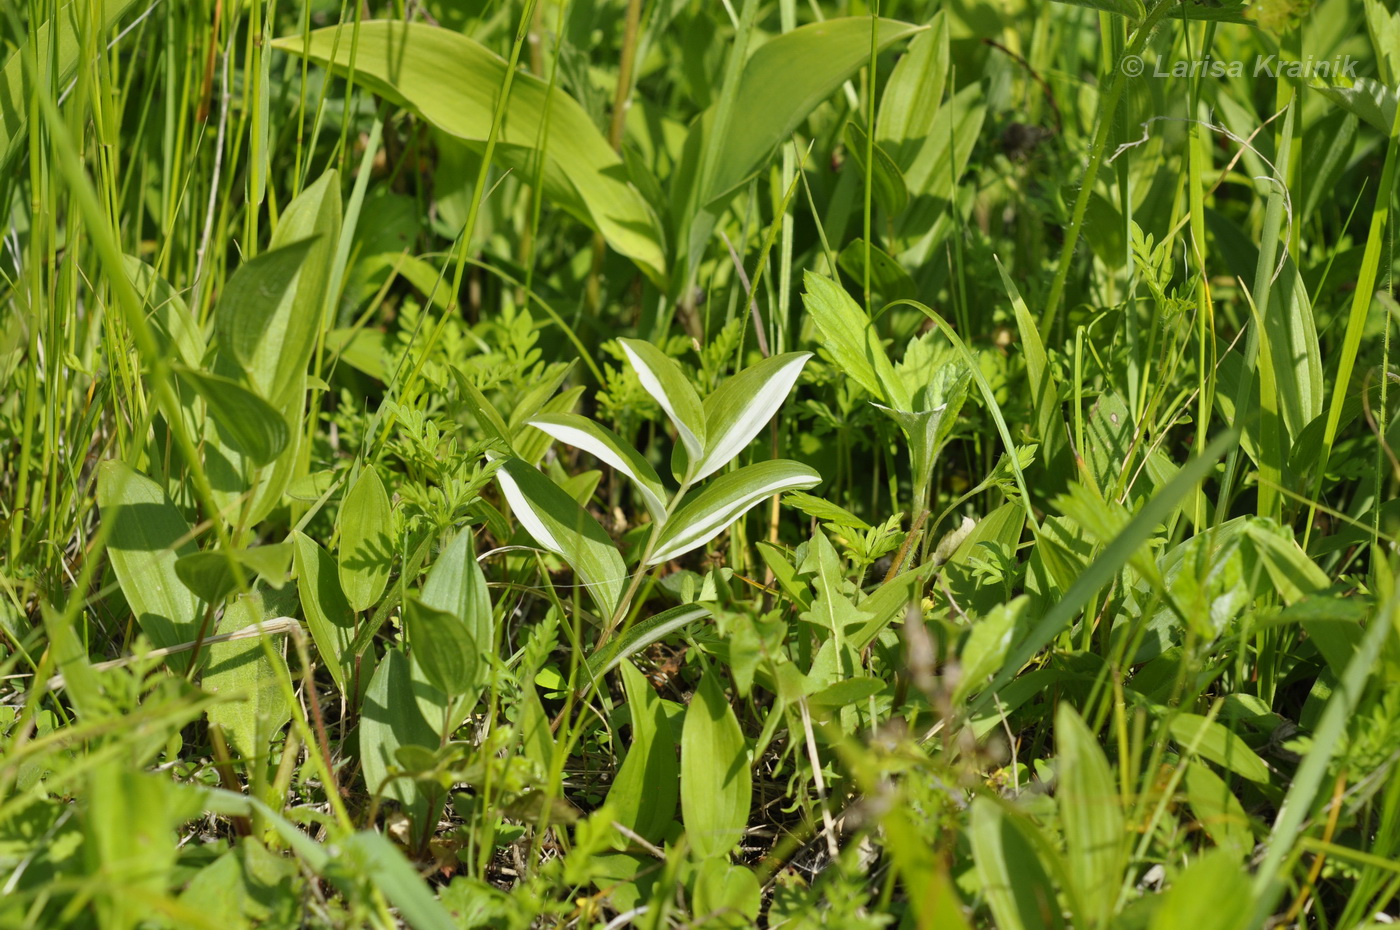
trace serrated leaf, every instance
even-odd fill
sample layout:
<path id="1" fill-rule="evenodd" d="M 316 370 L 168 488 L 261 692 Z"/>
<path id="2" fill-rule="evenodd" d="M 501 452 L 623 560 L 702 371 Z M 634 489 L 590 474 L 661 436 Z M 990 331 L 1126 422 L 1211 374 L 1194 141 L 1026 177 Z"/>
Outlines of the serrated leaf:
<path id="1" fill-rule="evenodd" d="M 722 468 L 743 451 L 787 399 L 811 353 L 787 353 L 765 359 L 728 379 L 703 401 L 705 424 L 705 451 L 696 468 L 693 480 L 702 480 Z"/>
<path id="2" fill-rule="evenodd" d="M 375 468 L 367 465 L 343 501 L 338 519 L 340 538 L 338 571 L 341 587 L 352 610 L 363 612 L 377 602 L 387 583 L 395 546 L 390 535 L 392 516 L 388 495 Z"/>
<path id="3" fill-rule="evenodd" d="M 663 281 L 667 273 L 659 226 L 653 212 L 627 178 L 626 168 L 583 108 L 567 94 L 529 72 L 516 72 L 494 152 L 495 161 L 528 180 L 542 167 L 544 196 L 603 234 L 610 246 L 632 259 L 655 280 Z M 356 83 L 417 112 L 429 123 L 481 150 L 492 131 L 493 119 L 508 63 L 489 49 L 453 30 L 396 21 L 372 21 L 356 24 L 354 41 L 347 41 L 342 27 L 335 26 L 274 40 L 273 46 L 293 55 L 302 55 L 344 77 L 353 67 Z M 537 166 L 540 141 L 546 140 L 543 166 Z"/>
<path id="4" fill-rule="evenodd" d="M 597 606 L 603 620 L 610 618 L 620 599 L 628 576 L 625 562 L 608 535 L 593 517 L 547 477 L 518 458 L 511 457 L 503 460 L 494 475 L 517 519 L 540 546 L 564 559 L 576 573 Z"/>
<path id="5" fill-rule="evenodd" d="M 697 856 L 707 858 L 724 856 L 741 840 L 749 817 L 752 787 L 746 743 L 737 719 L 723 692 L 718 669 L 712 666 L 704 675 L 686 711 L 682 730 L 680 776 L 680 797 L 686 836 Z"/>
<path id="6" fill-rule="evenodd" d="M 658 524 L 665 523 L 668 494 L 654 468 L 629 444 L 610 429 L 584 416 L 570 413 L 539 414 L 528 421 L 529 425 L 560 441 L 585 451 L 609 465 L 629 479 L 638 490 L 653 521 Z"/>
<path id="7" fill-rule="evenodd" d="M 679 795 L 678 787 L 679 769 L 671 727 L 667 722 L 661 700 L 644 676 L 628 661 L 618 665 L 631 718 L 631 739 L 626 756 L 608 792 L 607 802 L 613 806 L 618 821 L 649 841 L 658 842 L 674 817 Z"/>
<path id="8" fill-rule="evenodd" d="M 349 696 L 350 651 L 354 636 L 354 614 L 347 601 L 339 583 L 336 563 L 323 547 L 299 531 L 293 531 L 292 539 L 299 594 L 309 630 L 320 657 L 343 695 Z"/>
<path id="9" fill-rule="evenodd" d="M 1358 76 L 1351 86 L 1333 85 L 1315 77 L 1310 79 L 1309 86 L 1348 112 L 1353 114 L 1388 137 L 1394 125 L 1397 102 L 1397 91 L 1371 78 Z"/>
<path id="10" fill-rule="evenodd" d="M 657 402 L 675 426 L 692 465 L 702 460 L 706 440 L 705 415 L 700 399 L 693 386 L 677 362 L 664 354 L 652 344 L 634 339 L 619 339 L 620 343 L 643 387 Z"/>
<path id="11" fill-rule="evenodd" d="M 1133 22 L 1140 22 L 1146 14 L 1143 0 L 1059 0 L 1059 2 L 1085 7 L 1123 16 Z"/>
<path id="12" fill-rule="evenodd" d="M 810 489 L 821 482 L 821 476 L 810 467 L 788 460 L 772 460 L 747 466 L 713 480 L 702 492 L 682 506 L 661 531 L 652 554 L 646 562 L 648 566 L 668 561 L 707 543 L 767 497 L 788 491 Z"/>
<path id="13" fill-rule="evenodd" d="M 174 565 L 179 557 L 196 552 L 188 523 L 159 485 L 119 461 L 106 461 L 99 467 L 97 499 L 101 521 L 108 523 L 107 552 L 123 594 L 140 627 L 156 647 L 168 647 L 195 640 L 202 617 L 202 604 L 179 578 Z M 181 673 L 189 667 L 190 656 L 182 652 L 167 657 L 167 664 Z"/>
<path id="14" fill-rule="evenodd" d="M 875 397 L 900 410 L 910 410 L 910 397 L 889 360 L 877 331 L 861 308 L 839 284 L 824 276 L 808 271 L 804 275 L 803 303 L 821 334 L 822 343 L 842 372 Z"/>

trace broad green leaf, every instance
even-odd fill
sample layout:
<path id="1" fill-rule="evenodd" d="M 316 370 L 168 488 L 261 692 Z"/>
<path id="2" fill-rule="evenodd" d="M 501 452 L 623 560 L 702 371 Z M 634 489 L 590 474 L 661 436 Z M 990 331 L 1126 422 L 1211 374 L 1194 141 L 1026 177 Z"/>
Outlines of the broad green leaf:
<path id="1" fill-rule="evenodd" d="M 981 85 L 974 81 L 952 96 L 936 113 L 927 135 L 909 158 L 908 164 L 899 163 L 911 198 L 910 206 L 897 217 L 894 226 L 894 241 L 902 246 L 895 256 L 904 267 L 917 271 L 933 259 L 936 248 L 959 227 L 958 214 L 971 208 L 963 199 L 958 185 L 971 157 L 975 143 L 981 136 L 987 109 Z"/>
<path id="2" fill-rule="evenodd" d="M 0 170 L 9 171 L 12 160 L 24 152 L 30 103 L 37 91 L 24 71 L 24 58 L 31 53 L 41 69 L 48 71 L 50 61 L 54 64 L 49 79 L 54 90 L 64 87 L 72 78 L 85 51 L 74 29 L 80 19 L 74 4 L 66 3 L 59 7 L 51 4 L 42 9 L 56 9 L 57 41 L 55 48 L 53 20 L 38 24 L 34 30 L 35 46 L 30 51 L 28 40 L 12 51 L 0 72 Z M 92 7 L 96 20 L 91 27 L 95 35 L 106 35 L 118 22 L 128 9 L 136 5 L 136 0 L 104 0 Z"/>
<path id="3" fill-rule="evenodd" d="M 417 869 L 387 837 L 373 830 L 366 829 L 336 844 L 337 857 L 374 885 L 394 907 L 406 925 L 414 930 L 454 930 L 461 926 L 438 899 Z"/>
<path id="4" fill-rule="evenodd" d="M 619 339 L 620 343 L 643 387 L 657 402 L 675 426 L 693 466 L 702 459 L 706 442 L 705 413 L 694 387 L 677 362 L 664 354 L 652 344 L 637 339 Z"/>
<path id="5" fill-rule="evenodd" d="M 914 38 L 891 72 L 880 98 L 876 128 L 876 141 L 889 155 L 901 171 L 910 166 L 916 153 L 932 130 L 934 118 L 942 101 L 948 73 L 949 53 L 949 36 L 946 11 L 940 9 L 930 22 L 927 30 Z"/>
<path id="6" fill-rule="evenodd" d="M 871 180 L 873 198 L 877 205 L 891 217 L 901 213 L 908 204 L 909 196 L 907 185 L 899 168 L 877 142 L 870 148 L 873 154 L 872 167 L 867 173 Z M 867 176 L 866 156 L 869 137 L 865 130 L 853 122 L 848 122 L 845 131 L 846 152 L 851 156 L 855 168 L 863 178 Z"/>
<path id="7" fill-rule="evenodd" d="M 123 594 L 140 627 L 156 647 L 168 647 L 196 640 L 202 618 L 202 604 L 180 580 L 174 567 L 178 558 L 196 552 L 188 523 L 159 485 L 119 461 L 111 460 L 99 466 L 97 500 L 101 519 L 110 525 L 107 538 L 107 552 Z M 189 667 L 190 654 L 182 653 L 169 656 L 166 663 L 181 673 Z"/>
<path id="8" fill-rule="evenodd" d="M 1056 798 L 1067 849 L 1068 874 L 1093 926 L 1103 926 L 1111 918 L 1126 864 L 1126 830 L 1120 795 L 1107 760 L 1094 734 L 1069 704 L 1061 702 L 1057 709 L 1055 723 L 1057 770 Z"/>
<path id="9" fill-rule="evenodd" d="M 756 926 L 763 899 L 762 888 L 753 870 L 746 865 L 729 863 L 719 859 L 707 859 L 696 865 L 691 896 L 692 914 L 707 927 L 747 930 Z"/>
<path id="10" fill-rule="evenodd" d="M 1150 930 L 1200 930 L 1207 927 L 1213 930 L 1243 930 L 1251 924 L 1251 900 L 1248 877 L 1241 865 L 1242 857 L 1234 851 L 1212 850 L 1200 856 L 1178 875 L 1164 895 L 1153 916 Z"/>
<path id="11" fill-rule="evenodd" d="M 201 680 L 204 690 L 222 697 L 235 699 L 214 705 L 207 712 L 210 723 L 221 726 L 240 755 L 251 764 L 265 765 L 276 736 L 291 718 L 291 707 L 282 688 L 282 681 L 289 673 L 284 655 L 286 637 L 269 637 L 272 659 L 258 637 L 208 645 L 208 661 Z M 225 611 L 218 626 L 218 634 L 231 633 L 283 615 L 291 604 L 290 590 L 283 597 L 260 588 L 236 598 Z"/>
<path id="12" fill-rule="evenodd" d="M 299 531 L 293 531 L 292 538 L 299 595 L 308 626 L 320 657 L 343 695 L 349 696 L 349 678 L 350 650 L 354 635 L 354 613 L 346 600 L 339 582 L 336 563 L 323 547 Z"/>
<path id="13" fill-rule="evenodd" d="M 166 357 L 192 368 L 198 368 L 203 364 L 207 341 L 196 319 L 179 293 L 152 266 L 132 256 L 123 256 L 124 267 L 134 289 L 145 301 L 152 332 Z"/>
<path id="14" fill-rule="evenodd" d="M 1204 763 L 1193 759 L 1187 766 L 1183 782 L 1188 802 L 1197 821 L 1218 847 L 1228 851 L 1240 862 L 1252 851 L 1254 843 L 1248 815 L 1229 785 Z"/>
<path id="15" fill-rule="evenodd" d="M 434 750 L 440 746 L 439 724 L 444 714 L 445 696 L 427 682 L 415 682 L 411 662 L 403 652 L 392 647 L 384 655 L 375 669 L 365 694 L 359 726 L 359 743 L 361 762 L 367 790 L 398 801 L 410 810 L 420 824 L 427 811 L 426 800 L 417 785 L 409 778 L 390 778 L 391 771 L 398 768 L 396 753 L 400 746 L 416 746 Z"/>
<path id="16" fill-rule="evenodd" d="M 628 661 L 618 665 L 631 718 L 631 740 L 625 757 L 608 792 L 607 802 L 613 806 L 618 821 L 649 841 L 658 842 L 674 817 L 679 794 L 678 785 L 679 770 L 671 728 L 667 722 L 661 700 L 644 676 Z"/>
<path id="17" fill-rule="evenodd" d="M 261 397 L 231 379 L 215 374 L 176 365 L 172 367 L 180 382 L 196 392 L 205 401 L 208 421 L 216 427 L 229 445 L 259 467 L 269 464 L 286 448 L 289 438 L 288 426 L 280 413 Z"/>
<path id="18" fill-rule="evenodd" d="M 1369 77 L 1357 77 L 1351 86 L 1333 85 L 1317 77 L 1309 79 L 1308 85 L 1348 112 L 1352 113 L 1364 122 L 1388 136 L 1394 125 L 1397 102 L 1397 91 Z"/>
<path id="19" fill-rule="evenodd" d="M 1169 727 L 1173 739 L 1185 749 L 1193 749 L 1199 755 L 1248 780 L 1262 784 L 1269 783 L 1270 774 L 1267 765 L 1242 739 L 1223 725 L 1200 715 L 1180 712 L 1172 718 Z"/>
<path id="20" fill-rule="evenodd" d="M 727 134 L 702 204 L 709 204 L 737 189 L 765 164 L 777 147 L 786 143 L 811 112 L 840 88 L 845 81 L 869 63 L 872 45 L 881 50 L 920 31 L 922 27 L 889 19 L 880 19 L 873 30 L 870 17 L 841 17 L 809 24 L 774 37 L 756 49 L 744 65 Z M 714 118 L 711 110 L 702 120 Z"/>
<path id="21" fill-rule="evenodd" d="M 610 618 L 621 598 L 628 574 L 621 554 L 598 522 L 546 476 L 516 457 L 504 459 L 494 475 L 516 518 L 540 546 L 564 559 L 577 574 L 605 620 Z"/>
<path id="22" fill-rule="evenodd" d="M 588 658 L 587 665 L 588 676 L 597 679 L 627 659 L 675 631 L 689 624 L 712 616 L 708 608 L 691 604 L 671 608 L 643 621 L 634 624 L 609 640 L 603 648 Z"/>
<path id="23" fill-rule="evenodd" d="M 810 467 L 788 460 L 771 460 L 746 466 L 716 479 L 672 516 L 660 533 L 647 565 L 655 565 L 675 558 L 707 543 L 767 497 L 788 491 L 810 489 L 821 482 L 821 476 Z"/>
<path id="24" fill-rule="evenodd" d="M 215 311 L 215 328 L 221 352 L 229 354 L 245 372 L 253 388 L 262 396 L 270 399 L 278 395 L 279 382 L 290 379 L 289 374 L 282 372 L 282 353 L 288 346 L 288 329 L 295 322 L 293 314 L 298 278 L 316 240 L 307 239 L 279 248 L 271 249 L 245 262 L 231 275 L 220 296 Z M 306 369 L 302 359 L 302 375 Z"/>
<path id="25" fill-rule="evenodd" d="M 1363 0 L 1368 31 L 1375 50 L 1380 82 L 1388 87 L 1400 83 L 1400 11 L 1391 10 L 1380 0 Z"/>
<path id="26" fill-rule="evenodd" d="M 338 522 L 340 536 L 338 570 L 341 587 L 352 610 L 363 612 L 377 602 L 387 582 L 394 553 L 394 543 L 391 537 L 392 516 L 389 498 L 376 469 L 367 464 L 342 502 Z"/>
<path id="27" fill-rule="evenodd" d="M 764 360 L 738 373 L 724 382 L 703 401 L 705 452 L 696 468 L 693 480 L 702 480 L 722 468 L 742 452 L 787 399 L 811 353 L 784 353 Z"/>
<path id="28" fill-rule="evenodd" d="M 1133 22 L 1141 21 L 1146 14 L 1143 0 L 1059 0 L 1065 3 L 1085 7 L 1123 16 Z"/>
<path id="29" fill-rule="evenodd" d="M 229 553 L 215 549 L 182 556 L 175 563 L 176 574 L 189 589 L 207 603 L 220 603 L 238 587 L 230 566 Z M 288 568 L 293 555 L 291 542 L 234 551 L 231 558 L 244 568 L 245 580 L 251 580 L 254 576 L 262 578 L 273 588 L 280 589 L 286 581 Z"/>
<path id="30" fill-rule="evenodd" d="M 991 911 L 996 925 L 1001 930 L 1039 930 L 1065 926 L 1055 890 L 1033 847 L 1016 824 L 994 800 L 979 796 L 972 801 L 969 837 L 974 869 L 980 892 Z"/>
<path id="31" fill-rule="evenodd" d="M 476 688 L 479 675 L 478 648 L 460 617 L 424 604 L 417 598 L 409 598 L 405 606 L 404 617 L 413 659 L 421 668 L 427 680 L 450 698 L 461 697 Z"/>
<path id="32" fill-rule="evenodd" d="M 491 601 L 486 580 L 475 555 L 472 531 L 470 527 L 464 527 L 440 555 L 428 573 L 419 599 L 425 605 L 455 616 L 480 649 L 487 649 L 495 641 Z"/>
<path id="33" fill-rule="evenodd" d="M 972 626 L 959 654 L 961 675 L 955 687 L 952 700 L 955 706 L 961 706 L 966 697 L 985 685 L 988 678 L 1001 668 L 1015 632 L 1026 612 L 1029 598 L 1023 594 L 1006 604 L 999 604 L 984 616 L 972 619 Z"/>
<path id="34" fill-rule="evenodd" d="M 635 485 L 654 523 L 665 523 L 668 494 L 654 468 L 629 444 L 610 429 L 582 415 L 568 413 L 538 414 L 527 423 L 556 439 L 587 452 L 624 475 Z"/>
<path id="35" fill-rule="evenodd" d="M 539 144 L 544 140 L 543 190 L 547 198 L 600 232 L 613 248 L 634 260 L 652 278 L 662 283 L 667 272 L 657 221 L 645 201 L 627 179 L 626 168 L 582 107 L 570 96 L 526 71 L 516 72 L 495 148 L 495 160 L 524 179 L 534 178 Z M 372 20 L 356 26 L 353 36 L 340 26 L 274 40 L 274 48 L 305 57 L 345 77 L 353 69 L 356 82 L 395 103 L 411 108 L 432 125 L 479 148 L 487 142 L 508 62 L 478 43 L 455 31 L 419 24 Z"/>
<path id="36" fill-rule="evenodd" d="M 890 362 L 876 329 L 864 312 L 839 284 L 824 276 L 809 271 L 804 274 L 805 291 L 803 295 L 804 305 L 820 332 L 822 344 L 831 355 L 839 369 L 876 398 L 899 410 L 911 410 L 910 397 Z"/>
<path id="37" fill-rule="evenodd" d="M 752 787 L 746 743 L 738 721 L 724 694 L 718 669 L 712 666 L 704 675 L 686 710 L 682 731 L 680 771 L 680 797 L 686 836 L 697 857 L 708 858 L 725 856 L 742 838 L 749 817 Z"/>

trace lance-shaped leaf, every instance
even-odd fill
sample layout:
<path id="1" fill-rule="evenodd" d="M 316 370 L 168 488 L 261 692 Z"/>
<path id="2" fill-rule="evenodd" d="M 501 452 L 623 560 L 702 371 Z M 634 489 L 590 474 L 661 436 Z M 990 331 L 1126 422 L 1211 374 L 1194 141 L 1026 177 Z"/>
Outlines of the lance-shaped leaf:
<path id="1" fill-rule="evenodd" d="M 608 800 L 614 804 L 618 821 L 647 839 L 657 842 L 673 820 L 677 802 L 679 769 L 674 743 L 660 698 L 642 674 L 629 661 L 619 667 L 631 717 L 632 739 L 608 794 Z"/>
<path id="2" fill-rule="evenodd" d="M 442 553 L 429 571 L 419 600 L 426 606 L 446 612 L 458 618 L 475 642 L 484 647 L 493 642 L 492 606 L 485 577 L 476 558 L 471 527 L 463 528 Z"/>
<path id="3" fill-rule="evenodd" d="M 582 107 L 564 92 L 526 71 L 515 73 L 503 121 L 498 128 L 494 160 L 525 178 L 534 178 L 540 154 L 544 156 L 542 187 L 547 198 L 599 231 L 613 248 L 635 261 L 655 281 L 665 280 L 666 267 L 657 220 L 643 197 L 629 181 L 623 163 Z M 338 25 L 273 41 L 274 46 L 290 54 L 304 56 L 344 77 L 353 71 L 356 83 L 420 114 L 427 122 L 480 150 L 492 132 L 495 110 L 509 63 L 494 52 L 453 30 L 391 21 L 358 23 L 352 34 Z"/>
<path id="4" fill-rule="evenodd" d="M 742 730 L 719 682 L 717 669 L 712 667 L 703 677 L 686 711 L 682 732 L 680 772 L 680 796 L 686 835 L 697 856 L 708 858 L 726 855 L 741 839 L 750 813 L 752 788 L 747 749 Z"/>
<path id="5" fill-rule="evenodd" d="M 175 365 L 173 369 L 180 382 L 205 400 L 208 417 L 232 446 L 257 465 L 266 465 L 275 459 L 287 445 L 289 434 L 287 423 L 279 412 L 258 395 L 228 377 Z"/>
<path id="6" fill-rule="evenodd" d="M 763 360 L 728 379 L 704 400 L 706 451 L 696 470 L 695 480 L 701 480 L 719 470 L 742 451 L 776 412 L 791 391 L 811 353 L 788 353 Z"/>
<path id="7" fill-rule="evenodd" d="M 804 304 L 820 331 L 822 343 L 840 369 L 874 396 L 901 410 L 910 410 L 909 393 L 897 375 L 885 351 L 877 331 L 861 308 L 839 284 L 824 276 L 809 271 L 805 275 Z"/>
<path id="8" fill-rule="evenodd" d="M 718 478 L 675 514 L 663 529 L 647 565 L 662 563 L 704 545 L 768 496 L 789 491 L 810 489 L 821 482 L 821 476 L 809 467 L 790 460 L 772 460 L 747 466 Z"/>
<path id="9" fill-rule="evenodd" d="M 355 619 L 338 580 L 336 563 L 319 544 L 299 531 L 293 531 L 291 538 L 294 545 L 294 560 L 301 603 L 317 651 L 343 695 L 349 692 L 351 654 Z"/>
<path id="10" fill-rule="evenodd" d="M 529 420 L 528 424 L 556 439 L 589 453 L 624 475 L 636 486 L 651 517 L 658 524 L 665 522 L 667 493 L 655 469 L 629 444 L 610 429 L 584 416 L 570 413 L 551 413 L 537 415 Z"/>
<path id="11" fill-rule="evenodd" d="M 676 427 L 691 463 L 699 462 L 703 455 L 706 437 L 704 409 L 697 393 L 678 363 L 650 343 L 633 339 L 619 339 L 621 344 L 643 387 L 658 403 Z"/>
<path id="12" fill-rule="evenodd" d="M 1108 762 L 1094 734 L 1068 703 L 1061 703 L 1056 713 L 1055 732 L 1057 747 L 1058 800 L 1065 839 L 1069 878 L 1076 888 L 1091 925 L 1107 925 L 1118 892 L 1127 852 L 1125 841 L 1126 831 L 1119 792 Z"/>
<path id="13" fill-rule="evenodd" d="M 579 577 L 604 617 L 610 617 L 619 602 L 627 576 L 627 569 L 622 557 L 603 528 L 565 492 L 544 475 L 518 458 L 512 457 L 503 460 L 495 476 L 516 517 L 539 545 L 564 559 Z"/>
<path id="14" fill-rule="evenodd" d="M 694 604 L 686 604 L 671 608 L 646 620 L 635 623 L 623 632 L 609 640 L 607 644 L 589 658 L 586 665 L 589 678 L 596 678 L 610 671 L 628 658 L 675 631 L 689 624 L 711 616 L 711 612 L 708 608 Z"/>
<path id="15" fill-rule="evenodd" d="M 340 547 L 338 565 L 339 579 L 350 607 L 356 611 L 363 611 L 373 605 L 382 593 L 388 580 L 394 549 L 390 534 L 391 508 L 388 495 L 375 469 L 367 465 L 343 501 L 339 517 L 340 531 Z"/>

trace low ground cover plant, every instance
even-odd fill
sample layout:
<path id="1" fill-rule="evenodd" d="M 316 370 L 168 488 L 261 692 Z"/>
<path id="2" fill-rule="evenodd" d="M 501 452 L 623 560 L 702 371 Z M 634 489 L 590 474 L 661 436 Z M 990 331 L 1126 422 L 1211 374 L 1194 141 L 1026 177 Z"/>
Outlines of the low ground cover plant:
<path id="1" fill-rule="evenodd" d="M 1400 139 L 1400 16 L 1379 0 L 972 2 L 529 0 L 374 2 L 27 0 L 0 16 L 0 889 L 2 927 L 632 927 L 1365 928 L 1400 920 L 1400 629 L 1397 570 L 1394 182 Z"/>

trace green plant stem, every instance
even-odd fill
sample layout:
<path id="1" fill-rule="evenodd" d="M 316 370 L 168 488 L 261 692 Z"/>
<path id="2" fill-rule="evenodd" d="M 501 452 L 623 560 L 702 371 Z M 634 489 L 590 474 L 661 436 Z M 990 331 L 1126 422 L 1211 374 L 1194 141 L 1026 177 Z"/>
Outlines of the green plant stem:
<path id="1" fill-rule="evenodd" d="M 1176 4 L 1162 1 L 1152 8 L 1132 36 L 1125 54 L 1114 69 L 1107 90 L 1099 98 L 1096 117 L 1096 127 L 1089 162 L 1075 202 L 1070 224 L 1066 232 L 1054 279 L 1041 316 L 1039 328 L 1043 338 L 1049 343 L 1096 179 L 1113 125 L 1113 118 L 1125 85 L 1126 74 L 1122 63 L 1131 58 L 1140 56 L 1158 23 Z"/>

